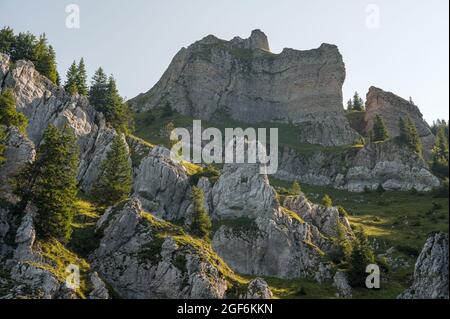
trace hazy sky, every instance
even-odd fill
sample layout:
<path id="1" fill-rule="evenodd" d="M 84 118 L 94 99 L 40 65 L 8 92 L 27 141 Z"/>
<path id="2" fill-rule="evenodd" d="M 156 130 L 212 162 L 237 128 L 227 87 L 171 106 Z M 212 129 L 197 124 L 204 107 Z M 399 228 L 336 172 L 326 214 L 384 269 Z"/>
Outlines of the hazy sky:
<path id="1" fill-rule="evenodd" d="M 19 31 L 30 31 L 37 34 L 45 32 L 50 42 L 56 49 L 59 70 L 63 78 L 69 65 L 74 59 L 85 58 L 89 74 L 102 65 L 107 73 L 115 74 L 122 95 L 130 98 L 151 88 L 160 77 L 178 50 L 209 34 L 213 34 L 224 39 L 230 39 L 235 36 L 248 37 L 252 29 L 259 28 L 267 34 L 272 51 L 278 54 L 285 47 L 304 50 L 318 47 L 323 42 L 337 44 L 343 56 L 347 71 L 347 77 L 344 87 L 344 102 L 357 90 L 364 96 L 371 85 L 377 86 L 406 98 L 411 96 L 429 122 L 437 118 L 448 118 L 449 94 L 449 0 L 341 0 L 314 1 L 232 0 L 223 1 L 201 0 L 113 0 L 0 0 L 0 27 L 8 25 Z M 66 27 L 66 5 L 74 3 L 80 7 L 80 29 L 70 29 Z"/>

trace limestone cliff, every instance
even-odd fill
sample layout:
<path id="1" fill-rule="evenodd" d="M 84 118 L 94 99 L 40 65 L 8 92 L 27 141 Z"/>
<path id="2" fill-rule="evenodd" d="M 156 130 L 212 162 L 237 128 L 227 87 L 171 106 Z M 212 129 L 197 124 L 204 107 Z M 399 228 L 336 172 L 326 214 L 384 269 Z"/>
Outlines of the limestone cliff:
<path id="1" fill-rule="evenodd" d="M 345 67 L 337 46 L 323 43 L 318 49 L 303 51 L 285 49 L 279 54 L 270 53 L 266 35 L 256 29 L 248 39 L 235 38 L 230 41 L 222 40 L 210 35 L 186 48 L 182 48 L 176 55 L 158 83 L 148 92 L 139 95 L 130 101 L 135 110 L 140 111 L 162 107 L 169 103 L 172 108 L 183 114 L 206 120 L 218 120 L 228 117 L 238 121 L 249 123 L 279 121 L 300 124 L 301 139 L 306 142 L 327 145 L 351 144 L 358 136 L 349 126 L 342 105 L 342 87 L 345 77 Z"/>

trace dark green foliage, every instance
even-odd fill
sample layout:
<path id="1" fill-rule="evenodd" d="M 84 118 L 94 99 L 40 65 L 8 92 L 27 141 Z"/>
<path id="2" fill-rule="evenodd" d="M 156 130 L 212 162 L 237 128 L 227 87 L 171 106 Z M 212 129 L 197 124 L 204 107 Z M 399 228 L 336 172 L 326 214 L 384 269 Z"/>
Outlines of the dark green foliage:
<path id="1" fill-rule="evenodd" d="M 128 160 L 128 153 L 126 145 L 122 138 L 118 135 L 114 139 L 110 150 L 107 154 L 106 158 L 101 165 L 99 178 L 93 188 L 92 193 L 93 196 L 98 203 L 109 206 L 113 205 L 127 198 L 131 191 L 132 181 L 132 176 L 131 165 Z"/>
<path id="2" fill-rule="evenodd" d="M 433 190 L 433 196 L 436 198 L 448 198 L 449 196 L 449 178 L 447 177 L 442 181 L 440 186 Z"/>
<path id="3" fill-rule="evenodd" d="M 432 167 L 433 173 L 442 178 L 449 177 L 449 146 L 448 125 L 442 124 L 437 128 L 435 129 L 436 133 L 436 138 L 434 146 L 432 150 L 433 155 L 432 162 Z"/>
<path id="4" fill-rule="evenodd" d="M 387 130 L 386 126 L 382 117 L 378 115 L 375 116 L 373 127 L 373 134 L 372 141 L 374 142 L 378 142 L 387 140 L 389 138 L 389 134 Z"/>
<path id="5" fill-rule="evenodd" d="M 87 78 L 86 70 L 84 60 L 85 59 L 81 58 L 78 65 L 77 70 L 76 79 L 77 92 L 81 95 L 86 96 L 88 95 Z"/>
<path id="6" fill-rule="evenodd" d="M 355 230 L 355 238 L 349 260 L 350 271 L 349 272 L 349 278 L 350 284 L 354 287 L 365 287 L 365 280 L 368 274 L 365 272 L 368 265 L 374 263 L 375 259 L 373 250 L 369 243 L 366 235 L 362 229 Z"/>
<path id="7" fill-rule="evenodd" d="M 66 83 L 65 81 L 64 87 L 66 91 L 73 95 L 78 93 L 77 79 L 78 77 L 78 69 L 77 65 L 75 61 L 73 61 L 67 72 L 66 79 Z"/>
<path id="8" fill-rule="evenodd" d="M 333 204 L 332 201 L 331 197 L 327 194 L 325 194 L 322 199 L 321 201 L 322 205 L 324 205 L 326 207 L 332 207 Z"/>
<path id="9" fill-rule="evenodd" d="M 94 75 L 89 93 L 89 97 L 90 103 L 94 106 L 96 110 L 104 114 L 107 122 L 111 124 L 117 131 L 128 133 L 133 131 L 133 120 L 132 113 L 127 103 L 123 101 L 122 97 L 119 95 L 115 79 L 111 75 L 108 80 L 102 68 L 99 68 Z"/>
<path id="10" fill-rule="evenodd" d="M 385 190 L 381 184 L 379 184 L 376 190 L 376 192 L 380 194 L 385 192 Z"/>
<path id="11" fill-rule="evenodd" d="M 209 241 L 212 227 L 212 224 L 209 216 L 205 208 L 204 203 L 204 194 L 202 189 L 194 186 L 192 188 L 192 196 L 194 208 L 190 229 L 190 233 L 194 236 Z"/>
<path id="12" fill-rule="evenodd" d="M 33 62 L 37 70 L 55 84 L 57 84 L 58 76 L 56 65 L 56 58 L 54 49 L 48 43 L 45 34 L 43 34 L 38 38 L 29 32 L 25 33 L 20 33 L 16 36 L 11 28 L 6 27 L 0 30 L 0 52 L 10 55 L 13 62 L 20 60 L 27 60 Z"/>
<path id="13" fill-rule="evenodd" d="M 5 89 L 0 95 L 0 124 L 7 126 L 14 126 L 18 127 L 21 132 L 24 133 L 26 128 L 28 124 L 28 120 L 25 115 L 17 111 L 15 105 L 15 101 L 13 93 L 11 89 Z"/>
<path id="14" fill-rule="evenodd" d="M 190 184 L 194 186 L 198 184 L 198 182 L 201 177 L 205 177 L 209 179 L 209 181 L 213 184 L 217 181 L 220 175 L 220 171 L 217 168 L 210 164 L 199 172 L 192 175 L 191 175 L 189 180 Z"/>
<path id="15" fill-rule="evenodd" d="M 399 118 L 399 128 L 400 132 L 398 140 L 402 145 L 406 145 L 408 147 L 412 150 L 419 154 L 422 154 L 422 145 L 420 137 L 418 134 L 416 127 L 414 123 L 408 115 L 406 118 Z"/>
<path id="16" fill-rule="evenodd" d="M 76 178 L 78 163 L 78 151 L 75 137 L 72 130 L 66 126 L 61 130 L 50 124 L 44 134 L 43 140 L 37 151 L 36 159 L 33 163 L 29 164 L 16 176 L 14 193 L 21 198 L 21 207 L 25 207 L 28 203 L 32 203 L 37 209 L 34 222 L 37 234 L 40 238 L 45 238 L 54 237 L 61 240 L 69 240 L 71 233 L 71 225 L 76 208 L 75 206 L 77 190 L 77 182 Z"/>
<path id="17" fill-rule="evenodd" d="M 353 98 L 353 100 L 348 102 L 351 102 L 352 107 L 351 109 L 355 111 L 360 111 L 364 110 L 364 102 L 357 92 L 355 92 Z M 348 105 L 349 107 L 349 104 Z"/>

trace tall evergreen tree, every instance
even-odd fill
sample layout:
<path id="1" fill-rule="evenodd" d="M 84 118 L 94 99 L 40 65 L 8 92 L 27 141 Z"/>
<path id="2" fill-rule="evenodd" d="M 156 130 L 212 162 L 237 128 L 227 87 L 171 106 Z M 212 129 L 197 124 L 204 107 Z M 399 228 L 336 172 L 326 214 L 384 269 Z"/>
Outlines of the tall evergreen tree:
<path id="1" fill-rule="evenodd" d="M 87 78 L 85 63 L 83 58 L 81 58 L 78 65 L 77 71 L 77 75 L 76 80 L 77 90 L 80 95 L 86 96 L 88 95 Z"/>
<path id="2" fill-rule="evenodd" d="M 406 126 L 408 132 L 407 145 L 418 154 L 422 154 L 422 143 L 415 124 L 408 115 L 405 122 Z"/>
<path id="3" fill-rule="evenodd" d="M 28 32 L 24 33 L 20 33 L 16 36 L 13 48 L 12 48 L 10 53 L 12 61 L 24 60 L 35 61 L 35 46 L 37 41 L 35 36 Z"/>
<path id="4" fill-rule="evenodd" d="M 449 147 L 448 130 L 446 131 L 446 125 L 441 125 L 437 130 L 437 132 L 434 146 L 432 150 L 433 155 L 432 162 L 432 169 L 435 174 L 440 177 L 444 178 L 449 176 Z"/>
<path id="5" fill-rule="evenodd" d="M 95 72 L 91 82 L 91 86 L 89 92 L 89 99 L 90 103 L 94 106 L 97 111 L 101 112 L 105 112 L 106 108 L 108 92 L 108 79 L 102 68 L 100 67 Z"/>
<path id="6" fill-rule="evenodd" d="M 388 139 L 389 138 L 389 134 L 387 130 L 386 126 L 382 117 L 378 115 L 375 116 L 373 127 L 373 141 L 375 142 L 384 141 Z"/>
<path id="7" fill-rule="evenodd" d="M 69 240 L 71 233 L 71 225 L 75 210 L 75 205 L 77 190 L 77 182 L 76 178 L 78 163 L 78 151 L 75 136 L 72 129 L 67 126 L 60 130 L 53 125 L 49 125 L 44 134 L 43 141 L 40 145 L 37 151 L 36 160 L 32 163 L 28 164 L 17 176 L 15 180 L 15 194 L 20 196 L 22 207 L 24 207 L 29 203 L 33 204 L 37 209 L 34 221 L 38 237 L 45 238 L 53 237 L 62 240 Z"/>
<path id="8" fill-rule="evenodd" d="M 0 52 L 10 55 L 12 51 L 15 46 L 16 37 L 15 37 L 13 29 L 9 27 L 5 27 L 0 30 Z"/>
<path id="9" fill-rule="evenodd" d="M 114 139 L 110 150 L 107 154 L 106 158 L 101 165 L 99 178 L 93 188 L 92 193 L 98 203 L 105 205 L 110 206 L 127 198 L 131 191 L 132 181 L 132 174 L 131 165 L 128 159 L 128 151 L 124 141 L 119 134 Z"/>
<path id="10" fill-rule="evenodd" d="M 364 108 L 364 103 L 362 99 L 357 92 L 355 92 L 353 98 L 352 105 L 352 109 L 356 111 L 362 111 Z"/>
<path id="11" fill-rule="evenodd" d="M 67 72 L 66 81 L 64 87 L 66 91 L 73 95 L 78 93 L 77 78 L 78 80 L 78 69 L 77 65 L 75 61 L 73 61 Z"/>
<path id="12" fill-rule="evenodd" d="M 194 208 L 193 213 L 192 220 L 190 228 L 190 233 L 195 236 L 203 239 L 209 241 L 211 232 L 212 226 L 211 220 L 205 208 L 204 203 L 204 194 L 202 189 L 198 187 L 194 186 L 192 189 L 192 196 Z"/>
<path id="13" fill-rule="evenodd" d="M 34 48 L 34 63 L 36 68 L 41 74 L 45 76 L 49 79 L 56 84 L 57 79 L 56 58 L 55 53 L 53 47 L 48 45 L 46 35 L 44 34 L 40 36 L 39 40 Z"/>
<path id="14" fill-rule="evenodd" d="M 352 248 L 349 260 L 350 269 L 349 276 L 349 280 L 351 285 L 355 287 L 365 287 L 365 280 L 367 276 L 366 269 L 367 265 L 374 263 L 375 259 L 374 255 L 373 250 L 369 243 L 366 235 L 362 229 L 355 230 L 355 241 Z"/>
<path id="15" fill-rule="evenodd" d="M 0 95 L 0 124 L 7 126 L 14 126 L 18 127 L 21 132 L 24 133 L 26 128 L 28 124 L 28 120 L 24 114 L 17 111 L 15 105 L 15 100 L 12 89 L 5 89 Z"/>

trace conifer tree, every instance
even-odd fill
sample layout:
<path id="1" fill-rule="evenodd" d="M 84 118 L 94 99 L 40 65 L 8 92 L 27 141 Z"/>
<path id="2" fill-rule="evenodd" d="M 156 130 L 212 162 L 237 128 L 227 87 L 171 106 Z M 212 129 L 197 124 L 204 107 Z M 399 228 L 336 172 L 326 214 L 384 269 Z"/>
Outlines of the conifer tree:
<path id="1" fill-rule="evenodd" d="M 60 130 L 53 125 L 49 125 L 44 134 L 42 142 L 37 151 L 36 160 L 28 165 L 16 176 L 14 193 L 21 198 L 21 206 L 24 207 L 29 203 L 33 204 L 37 209 L 34 221 L 38 237 L 43 238 L 48 238 L 52 237 L 62 240 L 69 240 L 71 233 L 71 225 L 74 215 L 77 190 L 77 183 L 78 151 L 75 136 L 72 129 L 67 126 Z"/>
<path id="2" fill-rule="evenodd" d="M 373 250 L 369 243 L 366 235 L 362 229 L 357 229 L 355 232 L 355 241 L 353 245 L 350 256 L 349 261 L 350 268 L 349 277 L 350 284 L 355 287 L 361 286 L 364 287 L 366 277 L 367 277 L 366 269 L 367 265 L 374 263 L 375 258 L 374 255 Z"/>
<path id="3" fill-rule="evenodd" d="M 66 81 L 64 87 L 66 91 L 73 95 L 79 93 L 78 90 L 77 82 L 78 76 L 78 69 L 77 65 L 75 61 L 73 61 L 67 72 Z"/>
<path id="4" fill-rule="evenodd" d="M 77 69 L 77 73 L 76 80 L 77 90 L 80 95 L 87 96 L 88 94 L 88 89 L 86 81 L 87 81 L 87 77 L 85 64 L 83 58 L 81 58 L 78 65 Z"/>
<path id="5" fill-rule="evenodd" d="M 90 103 L 94 106 L 97 111 L 101 112 L 105 112 L 107 102 L 108 90 L 108 79 L 102 68 L 100 67 L 95 72 L 91 82 L 91 86 L 89 92 L 89 99 Z"/>
<path id="6" fill-rule="evenodd" d="M 364 108 L 364 104 L 363 100 L 362 100 L 357 92 L 355 92 L 353 97 L 352 106 L 353 106 L 352 109 L 356 111 L 362 111 Z"/>
<path id="7" fill-rule="evenodd" d="M 194 208 L 193 213 L 192 220 L 190 228 L 190 232 L 192 235 L 209 241 L 212 227 L 212 224 L 209 216 L 205 208 L 204 203 L 204 194 L 202 189 L 198 187 L 194 186 L 192 189 L 192 196 Z"/>
<path id="8" fill-rule="evenodd" d="M 101 165 L 100 172 L 98 179 L 92 190 L 92 195 L 95 197 L 96 201 L 103 205 L 111 206 L 127 198 L 131 191 L 132 181 L 132 174 L 131 165 L 128 159 L 129 155 L 126 145 L 121 136 L 117 135 L 114 139 L 110 150 Z"/>
<path id="9" fill-rule="evenodd" d="M 324 205 L 326 207 L 332 207 L 333 204 L 332 201 L 331 197 L 327 194 L 326 193 L 322 199 L 322 205 Z"/>
<path id="10" fill-rule="evenodd" d="M 432 150 L 433 155 L 432 162 L 432 169 L 435 174 L 440 177 L 444 178 L 449 176 L 449 147 L 448 132 L 445 125 L 441 125 L 437 130 L 437 132 L 434 146 Z"/>
<path id="11" fill-rule="evenodd" d="M 24 114 L 17 111 L 15 105 L 15 100 L 12 89 L 5 89 L 0 95 L 0 124 L 7 126 L 14 126 L 18 127 L 21 132 L 24 133 L 26 128 L 28 124 L 28 120 Z"/>
<path id="12" fill-rule="evenodd" d="M 377 115 L 375 116 L 373 127 L 373 141 L 375 142 L 384 141 L 388 139 L 389 138 L 389 134 L 385 125 L 384 121 L 381 116 Z"/>
<path id="13" fill-rule="evenodd" d="M 12 49 L 14 48 L 16 39 L 14 33 L 13 29 L 9 27 L 5 27 L 0 30 L 0 52 L 5 53 L 9 55 L 11 55 Z"/>

